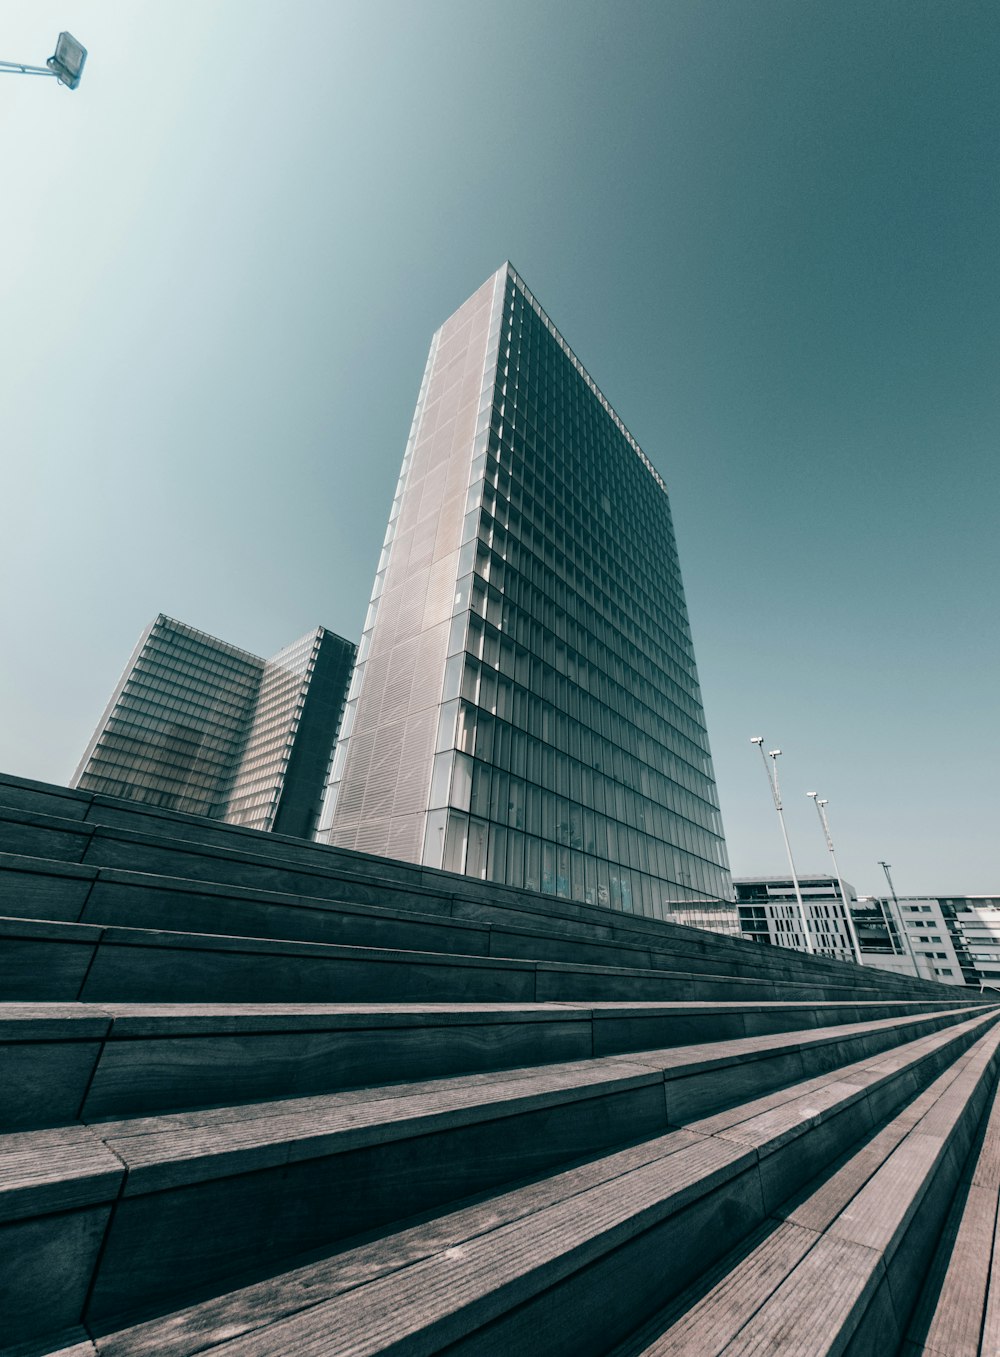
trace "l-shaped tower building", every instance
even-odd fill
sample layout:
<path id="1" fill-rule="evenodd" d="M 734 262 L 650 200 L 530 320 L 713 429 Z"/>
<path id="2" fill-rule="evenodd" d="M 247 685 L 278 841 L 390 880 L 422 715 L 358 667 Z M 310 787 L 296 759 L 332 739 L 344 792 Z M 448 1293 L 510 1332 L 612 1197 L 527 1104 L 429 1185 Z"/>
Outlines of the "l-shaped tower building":
<path id="1" fill-rule="evenodd" d="M 662 478 L 511 265 L 506 264 L 449 318 L 433 338 L 376 575 L 320 823 L 320 840 L 625 911 L 738 931 L 701 697 L 666 488 Z"/>

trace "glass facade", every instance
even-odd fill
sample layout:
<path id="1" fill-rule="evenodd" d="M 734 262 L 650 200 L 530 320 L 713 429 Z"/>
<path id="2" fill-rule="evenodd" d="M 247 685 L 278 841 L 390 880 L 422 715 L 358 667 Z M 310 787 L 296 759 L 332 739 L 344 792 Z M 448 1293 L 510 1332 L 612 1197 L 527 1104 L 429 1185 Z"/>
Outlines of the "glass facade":
<path id="1" fill-rule="evenodd" d="M 71 784 L 92 792 L 134 800 L 157 807 L 213 817 L 249 827 L 310 836 L 314 831 L 355 649 L 352 644 L 321 627 L 266 661 L 161 614 L 143 634 Z"/>
<path id="2" fill-rule="evenodd" d="M 229 822 L 265 830 L 271 829 L 308 685 L 308 679 L 316 638 L 315 634 L 301 638 L 264 664 L 259 691 L 241 762 L 228 799 L 224 818 Z"/>
<path id="3" fill-rule="evenodd" d="M 507 264 L 439 330 L 432 344 L 359 652 L 322 823 L 332 842 L 610 908 L 738 931 L 704 718 L 666 488 L 658 474 L 513 269 Z"/>
<path id="4" fill-rule="evenodd" d="M 265 661 L 258 699 L 240 765 L 230 793 L 224 818 L 231 823 L 308 838 L 314 833 L 355 654 L 354 645 L 322 627 Z"/>
<path id="5" fill-rule="evenodd" d="M 71 785 L 100 794 L 131 799 L 162 808 L 217 817 L 224 813 L 233 773 L 243 751 L 262 676 L 264 660 L 161 614 L 143 635 Z"/>

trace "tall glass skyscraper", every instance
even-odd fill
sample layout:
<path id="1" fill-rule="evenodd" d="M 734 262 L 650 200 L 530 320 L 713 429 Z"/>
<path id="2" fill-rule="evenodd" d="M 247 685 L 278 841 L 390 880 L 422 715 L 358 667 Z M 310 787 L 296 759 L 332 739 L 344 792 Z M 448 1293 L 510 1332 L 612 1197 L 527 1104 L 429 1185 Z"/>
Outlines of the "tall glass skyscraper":
<path id="1" fill-rule="evenodd" d="M 355 651 L 354 645 L 321 626 L 266 661 L 161 613 L 143 633 L 70 784 L 85 790 L 238 824 L 308 838 L 314 833 Z"/>
<path id="2" fill-rule="evenodd" d="M 506 264 L 458 310 L 434 336 L 403 462 L 345 711 L 318 835 L 340 846 L 391 856 L 612 908 L 737 930 L 719 809 L 666 488 L 662 479 L 510 264 Z"/>

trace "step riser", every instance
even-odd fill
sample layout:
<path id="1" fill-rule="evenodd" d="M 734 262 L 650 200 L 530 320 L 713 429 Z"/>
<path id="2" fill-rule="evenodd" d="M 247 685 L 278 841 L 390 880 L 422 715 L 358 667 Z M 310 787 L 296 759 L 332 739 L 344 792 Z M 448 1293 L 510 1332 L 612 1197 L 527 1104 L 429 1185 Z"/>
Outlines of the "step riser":
<path id="1" fill-rule="evenodd" d="M 386 905 L 388 889 L 398 909 L 467 919 L 524 926 L 529 918 L 544 919 L 544 905 L 524 902 L 521 909 L 505 909 L 503 888 L 487 887 L 490 899 L 480 903 L 451 894 L 407 891 L 405 883 L 358 881 L 339 876 L 336 868 L 305 870 L 290 859 L 260 856 L 248 861 L 227 848 L 204 852 L 196 842 L 180 840 L 149 843 L 129 836 L 129 831 L 64 821 L 48 825 L 5 819 L 0 826 L 0 846 L 5 852 L 28 854 L 64 862 L 181 878 L 318 898 Z M 717 972 L 724 961 L 726 970 L 748 971 L 776 965 L 811 978 L 821 974 L 837 983 L 849 983 L 842 966 L 820 959 L 803 969 L 802 959 L 790 954 L 777 963 L 757 952 L 752 960 L 716 944 L 711 969 Z M 913 988 L 909 979 L 880 975 L 881 988 Z M 700 969 L 696 956 L 685 950 L 685 969 Z M 572 902 L 551 900 L 561 910 L 574 910 Z"/>
<path id="2" fill-rule="evenodd" d="M 313 1003 L 398 1002 L 718 1001 L 723 1002 L 830 1001 L 879 997 L 876 990 L 820 984 L 780 983 L 736 977 L 715 977 L 560 969 L 560 963 L 482 959 L 429 960 L 414 954 L 393 953 L 396 959 L 324 957 L 284 951 L 276 941 L 274 953 L 258 948 L 243 949 L 243 939 L 226 939 L 226 946 L 200 950 L 199 935 L 183 935 L 179 942 L 151 945 L 89 935 L 67 940 L 33 937 L 15 921 L 7 921 L 0 951 L 0 999 L 7 1001 Z"/>
<path id="3" fill-rule="evenodd" d="M 777 1016 L 751 1012 L 705 1013 L 695 1016 L 619 1017 L 598 1013 L 528 1021 L 404 1025 L 331 1027 L 271 1032 L 255 1031 L 251 1018 L 237 1031 L 149 1036 L 83 1036 L 54 1040 L 8 1041 L 0 1045 L 0 1130 L 10 1130 L 163 1112 L 181 1109 L 333 1092 L 341 1089 L 530 1066 L 699 1043 L 915 1014 L 916 1005 L 894 1005 L 891 1011 L 785 1010 Z"/>
<path id="4" fill-rule="evenodd" d="M 518 911 L 373 887 L 370 883 L 344 882 L 335 899 L 302 903 L 293 897 L 271 901 L 237 893 L 227 899 L 224 885 L 199 889 L 206 883 L 156 879 L 121 880 L 125 872 L 62 863 L 46 874 L 39 859 L 23 859 L 0 874 L 0 916 L 118 926 L 434 951 L 455 954 L 538 959 L 583 964 L 678 970 L 691 974 L 729 975 L 816 983 L 818 973 L 795 954 L 777 956 L 761 948 L 741 958 L 708 954 L 665 938 L 656 941 L 646 934 L 586 923 L 575 924 Z M 822 973 L 822 979 L 875 993 L 873 979 L 840 966 Z"/>
<path id="5" fill-rule="evenodd" d="M 779 1153 L 770 1191 L 766 1183 L 755 1184 L 750 1174 L 637 1238 L 501 1318 L 447 1346 L 432 1348 L 443 1357 L 505 1357 L 515 1351 L 522 1357 L 601 1357 L 721 1258 L 774 1210 L 774 1183 L 781 1182 L 785 1199 L 806 1182 L 801 1161 L 787 1151 Z M 816 1333 L 812 1354 L 837 1353 L 847 1357 L 882 1357 L 899 1349 L 928 1263 L 998 1068 L 994 1057 L 967 1104 L 916 1213 L 891 1256 L 885 1259 L 877 1288 L 864 1312 L 850 1318 L 854 1333 Z M 847 1140 L 841 1136 L 839 1148 L 833 1144 L 827 1162 L 841 1152 Z M 821 1156 L 815 1163 L 817 1174 L 825 1165 Z M 867 1129 L 857 1123 L 859 1137 Z M 270 1351 L 262 1344 L 262 1357 Z"/>
<path id="6" fill-rule="evenodd" d="M 388 1223 L 621 1144 L 663 1134 L 670 1125 L 734 1102 L 747 1082 L 754 1096 L 896 1045 L 899 1033 L 874 1032 L 862 1052 L 857 1039 L 787 1057 L 756 1062 L 756 1079 L 728 1082 L 713 1070 L 679 1080 L 674 1090 L 655 1079 L 598 1097 L 555 1104 L 515 1115 L 351 1150 L 117 1200 L 102 1250 L 88 1318 L 103 1323 L 133 1307 L 156 1302 Z M 913 1070 L 895 1076 L 802 1135 L 754 1168 L 756 1187 L 768 1212 L 911 1093 L 914 1083 L 925 1084 L 974 1040 L 978 1032 L 957 1034 Z M 40 1269 L 54 1267 L 50 1251 L 67 1232 L 68 1216 L 8 1224 L 0 1234 L 0 1256 L 17 1258 L 23 1275 L 32 1255 Z M 68 1261 L 62 1294 L 75 1297 L 98 1266 L 99 1235 L 112 1207 L 110 1201 L 76 1212 L 71 1228 L 91 1241 Z M 50 1283 L 40 1276 L 39 1291 L 47 1300 L 36 1322 L 52 1328 Z M 68 1302 L 59 1322 L 67 1326 L 81 1319 Z"/>
<path id="7" fill-rule="evenodd" d="M 864 1313 L 854 1317 L 855 1330 L 844 1348 L 845 1357 L 883 1357 L 887 1350 L 896 1351 L 903 1342 L 909 1322 L 920 1297 L 921 1288 L 962 1175 L 982 1117 L 987 1110 L 1000 1065 L 1000 1058 L 995 1057 L 983 1072 L 975 1092 L 964 1107 L 921 1198 L 917 1209 L 890 1255 L 884 1258 L 877 1289 Z"/>

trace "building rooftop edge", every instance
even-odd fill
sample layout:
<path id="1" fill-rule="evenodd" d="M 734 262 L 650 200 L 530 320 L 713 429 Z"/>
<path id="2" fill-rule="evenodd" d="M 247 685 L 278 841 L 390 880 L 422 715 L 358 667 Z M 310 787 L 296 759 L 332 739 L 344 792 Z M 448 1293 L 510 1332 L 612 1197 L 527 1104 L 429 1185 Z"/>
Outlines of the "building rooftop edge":
<path id="1" fill-rule="evenodd" d="M 628 443 L 665 494 L 669 495 L 665 480 L 643 450 L 623 420 L 526 283 L 512 262 L 508 258 L 491 277 L 495 278 L 498 273 L 506 273 L 518 288 L 526 300 L 542 321 L 600 402 Z"/>
<path id="2" fill-rule="evenodd" d="M 204 639 L 219 647 L 224 648 L 230 653 L 261 664 L 267 663 L 272 657 L 260 656 L 181 620 L 160 612 L 149 626 L 148 630 L 160 623 L 165 623 Z M 329 634 L 357 650 L 357 643 L 320 624 L 280 648 L 274 655 L 278 655 L 312 637 L 314 638 L 322 634 Z"/>

